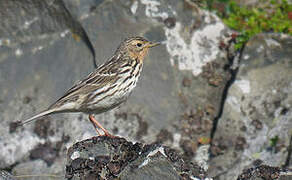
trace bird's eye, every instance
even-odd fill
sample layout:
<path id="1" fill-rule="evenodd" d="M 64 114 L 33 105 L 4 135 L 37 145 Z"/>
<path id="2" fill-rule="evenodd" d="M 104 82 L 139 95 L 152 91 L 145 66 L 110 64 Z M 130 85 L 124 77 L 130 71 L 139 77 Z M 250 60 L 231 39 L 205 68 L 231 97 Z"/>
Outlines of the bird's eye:
<path id="1" fill-rule="evenodd" d="M 137 47 L 141 47 L 143 45 L 141 43 L 137 43 Z"/>

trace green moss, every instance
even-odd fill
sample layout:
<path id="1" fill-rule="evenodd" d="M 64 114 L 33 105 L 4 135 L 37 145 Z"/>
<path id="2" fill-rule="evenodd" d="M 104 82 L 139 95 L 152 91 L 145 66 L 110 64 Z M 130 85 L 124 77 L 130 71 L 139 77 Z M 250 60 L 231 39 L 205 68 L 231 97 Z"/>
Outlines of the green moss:
<path id="1" fill-rule="evenodd" d="M 270 139 L 270 146 L 272 147 L 276 147 L 277 144 L 279 140 L 279 138 L 280 137 L 276 136 Z"/>
<path id="2" fill-rule="evenodd" d="M 238 36 L 237 41 L 236 48 L 241 48 L 243 44 L 247 42 L 249 38 L 259 33 L 264 32 L 271 32 L 284 33 L 292 35 L 292 5 L 288 4 L 287 0 L 262 0 L 258 3 L 262 6 L 260 7 L 252 7 L 241 6 L 232 0 L 208 0 L 207 6 L 210 10 L 214 11 L 222 18 L 224 23 L 232 29 L 236 30 L 240 32 L 240 36 Z"/>

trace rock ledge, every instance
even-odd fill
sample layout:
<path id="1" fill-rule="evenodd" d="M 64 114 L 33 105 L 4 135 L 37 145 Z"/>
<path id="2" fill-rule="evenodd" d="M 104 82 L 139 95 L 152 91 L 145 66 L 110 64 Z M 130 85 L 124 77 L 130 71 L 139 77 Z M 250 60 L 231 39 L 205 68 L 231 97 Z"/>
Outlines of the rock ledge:
<path id="1" fill-rule="evenodd" d="M 205 173 L 199 166 L 186 162 L 173 150 L 167 147 L 156 144 L 144 145 L 140 143 L 132 143 L 123 138 L 118 137 L 112 138 L 101 136 L 99 137 L 95 137 L 77 143 L 70 147 L 68 151 L 67 158 L 66 173 L 65 177 L 68 179 L 113 179 L 117 178 L 122 180 L 125 179 L 170 179 L 168 180 L 177 179 L 205 179 Z"/>

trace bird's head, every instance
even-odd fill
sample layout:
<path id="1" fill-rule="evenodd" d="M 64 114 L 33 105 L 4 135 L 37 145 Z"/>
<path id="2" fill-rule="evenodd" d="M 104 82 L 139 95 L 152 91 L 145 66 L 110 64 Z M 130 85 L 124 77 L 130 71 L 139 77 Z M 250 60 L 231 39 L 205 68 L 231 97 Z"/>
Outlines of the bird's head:
<path id="1" fill-rule="evenodd" d="M 119 51 L 128 56 L 132 59 L 137 59 L 142 62 L 147 54 L 149 49 L 149 48 L 154 47 L 160 44 L 161 43 L 153 42 L 152 42 L 142 37 L 130 37 L 132 38 L 127 38 L 127 39 L 123 41 L 118 50 Z"/>

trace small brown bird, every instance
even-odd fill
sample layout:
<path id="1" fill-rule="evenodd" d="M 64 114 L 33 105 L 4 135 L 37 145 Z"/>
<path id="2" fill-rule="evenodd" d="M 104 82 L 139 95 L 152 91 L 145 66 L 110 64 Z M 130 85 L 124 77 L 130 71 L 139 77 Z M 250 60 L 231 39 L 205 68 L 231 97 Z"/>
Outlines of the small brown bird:
<path id="1" fill-rule="evenodd" d="M 95 128 L 98 134 L 101 135 L 97 128 L 98 127 L 103 131 L 105 136 L 111 136 L 109 132 L 94 118 L 93 114 L 103 113 L 116 107 L 126 100 L 135 86 L 141 73 L 144 59 L 148 52 L 149 48 L 159 45 L 160 43 L 151 42 L 142 37 L 131 37 L 123 41 L 118 48 L 113 56 L 106 62 L 97 68 L 84 79 L 76 84 L 70 89 L 58 100 L 46 110 L 24 121 L 19 122 L 19 126 L 25 124 L 43 116 L 56 113 L 71 112 L 83 112 L 89 114 L 89 119 Z"/>

